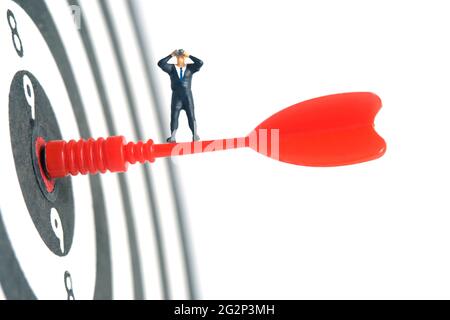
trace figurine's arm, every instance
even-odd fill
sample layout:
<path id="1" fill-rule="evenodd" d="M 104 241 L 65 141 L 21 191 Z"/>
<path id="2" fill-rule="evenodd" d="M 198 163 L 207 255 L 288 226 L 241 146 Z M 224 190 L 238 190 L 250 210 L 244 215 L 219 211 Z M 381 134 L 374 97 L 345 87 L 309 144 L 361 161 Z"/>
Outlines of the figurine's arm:
<path id="1" fill-rule="evenodd" d="M 189 58 L 194 62 L 191 66 L 191 69 L 193 73 L 194 73 L 200 70 L 200 69 L 203 65 L 203 61 L 191 55 L 189 55 Z"/>
<path id="2" fill-rule="evenodd" d="M 166 57 L 162 59 L 158 62 L 158 65 L 164 72 L 169 73 L 171 70 L 171 65 L 168 64 L 168 62 L 171 58 L 173 55 L 173 53 L 172 53 Z"/>

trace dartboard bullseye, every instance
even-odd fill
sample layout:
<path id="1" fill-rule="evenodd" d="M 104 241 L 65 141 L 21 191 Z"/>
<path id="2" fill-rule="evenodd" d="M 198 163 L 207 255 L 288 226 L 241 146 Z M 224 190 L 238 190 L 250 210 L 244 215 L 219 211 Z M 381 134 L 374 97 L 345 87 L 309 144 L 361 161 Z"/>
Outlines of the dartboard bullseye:
<path id="1" fill-rule="evenodd" d="M 9 95 L 10 99 L 9 108 L 9 119 L 12 151 L 14 156 L 16 170 L 23 196 L 29 213 L 43 241 L 53 253 L 62 256 L 68 254 L 72 245 L 74 229 L 74 201 L 71 180 L 67 179 L 59 181 L 53 185 L 42 173 L 39 163 L 40 152 L 36 148 L 36 142 L 51 137 L 58 138 L 62 137 L 52 108 L 43 88 L 34 76 L 30 72 L 19 71 L 13 78 Z"/>

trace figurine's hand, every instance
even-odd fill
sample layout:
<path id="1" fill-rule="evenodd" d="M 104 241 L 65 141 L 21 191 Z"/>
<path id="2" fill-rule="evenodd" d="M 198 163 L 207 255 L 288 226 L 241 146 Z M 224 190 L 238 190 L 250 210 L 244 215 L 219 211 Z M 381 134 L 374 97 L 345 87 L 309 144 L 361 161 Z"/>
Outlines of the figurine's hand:
<path id="1" fill-rule="evenodd" d="M 171 54 L 171 56 L 176 56 L 176 54 L 178 50 L 176 48 Z"/>
<path id="2" fill-rule="evenodd" d="M 190 55 L 188 52 L 184 51 L 184 55 L 187 59 Z"/>

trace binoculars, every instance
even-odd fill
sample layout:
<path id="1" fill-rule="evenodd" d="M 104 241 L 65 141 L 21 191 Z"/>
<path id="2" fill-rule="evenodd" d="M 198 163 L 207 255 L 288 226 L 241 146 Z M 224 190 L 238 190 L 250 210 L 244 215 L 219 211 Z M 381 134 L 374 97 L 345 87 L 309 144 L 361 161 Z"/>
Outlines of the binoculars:
<path id="1" fill-rule="evenodd" d="M 180 56 L 184 55 L 185 51 L 182 49 L 178 49 L 175 54 L 176 56 Z"/>

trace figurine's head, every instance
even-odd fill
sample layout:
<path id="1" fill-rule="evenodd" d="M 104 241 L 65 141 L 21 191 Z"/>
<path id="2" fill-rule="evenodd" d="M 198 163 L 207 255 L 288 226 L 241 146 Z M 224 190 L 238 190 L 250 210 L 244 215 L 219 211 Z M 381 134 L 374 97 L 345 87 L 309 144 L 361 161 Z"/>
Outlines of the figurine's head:
<path id="1" fill-rule="evenodd" d="M 183 49 L 179 49 L 178 51 L 177 49 L 175 56 L 176 54 L 177 64 L 179 66 L 185 66 L 185 60 L 186 56 L 185 55 L 185 51 Z"/>

